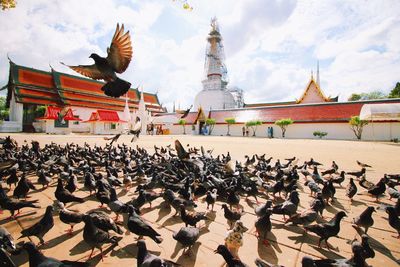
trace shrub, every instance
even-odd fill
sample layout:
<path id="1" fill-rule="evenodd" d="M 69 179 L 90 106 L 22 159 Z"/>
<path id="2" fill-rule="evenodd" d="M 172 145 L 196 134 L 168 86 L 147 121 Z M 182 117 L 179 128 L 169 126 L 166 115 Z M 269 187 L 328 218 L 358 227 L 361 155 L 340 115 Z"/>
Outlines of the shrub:
<path id="1" fill-rule="evenodd" d="M 321 138 L 328 135 L 328 134 L 327 132 L 315 131 L 313 132 L 313 136 L 318 137 L 321 139 L 323 139 Z"/>
<path id="2" fill-rule="evenodd" d="M 235 118 L 226 118 L 224 119 L 228 126 L 227 136 L 230 136 L 230 126 L 231 124 L 235 124 L 236 122 Z"/>
<path id="3" fill-rule="evenodd" d="M 213 130 L 216 123 L 216 120 L 211 118 L 207 118 L 205 122 L 208 127 L 209 125 L 209 130 L 208 134 L 211 135 L 212 131 Z"/>
<path id="4" fill-rule="evenodd" d="M 349 121 L 350 127 L 356 136 L 358 140 L 360 140 L 362 136 L 363 128 L 365 126 L 368 124 L 368 121 L 359 119 L 359 116 L 353 116 Z"/>
<path id="5" fill-rule="evenodd" d="M 185 126 L 186 124 L 186 120 L 182 119 L 181 118 L 178 122 L 179 125 L 182 125 L 183 129 L 183 133 L 185 136 L 186 132 Z"/>
<path id="6" fill-rule="evenodd" d="M 293 124 L 293 120 L 289 118 L 285 118 L 287 119 L 282 119 L 275 121 L 275 124 L 281 128 L 282 132 L 282 136 L 283 138 L 285 137 L 285 133 L 287 128 L 290 124 Z"/>
<path id="7" fill-rule="evenodd" d="M 245 123 L 246 127 L 250 127 L 253 131 L 253 135 L 251 136 L 256 136 L 256 134 L 257 126 L 262 125 L 262 122 L 259 120 L 252 120 Z"/>

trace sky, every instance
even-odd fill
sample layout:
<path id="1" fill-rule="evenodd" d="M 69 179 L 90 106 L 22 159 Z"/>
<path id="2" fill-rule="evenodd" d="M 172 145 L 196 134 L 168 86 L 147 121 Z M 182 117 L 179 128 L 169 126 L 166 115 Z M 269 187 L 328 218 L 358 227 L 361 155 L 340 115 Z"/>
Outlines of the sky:
<path id="1" fill-rule="evenodd" d="M 133 49 L 133 58 L 126 72 L 120 76 L 131 82 L 133 87 L 139 86 L 145 91 L 158 94 L 160 102 L 170 110 L 174 102 L 183 109 L 193 103 L 195 95 L 203 88 L 201 82 L 204 78 L 204 64 L 207 34 L 210 30 L 211 17 L 217 17 L 223 40 L 230 87 L 243 88 L 245 103 L 292 101 L 302 96 L 313 69 L 315 75 L 317 64 L 319 60 L 321 87 L 326 96 L 338 96 L 340 101 L 345 101 L 351 94 L 379 90 L 388 93 L 400 79 L 400 0 L 373 1 L 365 0 L 303 0 L 187 0 L 194 10 L 190 11 L 183 9 L 181 0 L 53 0 L 19 0 L 15 9 L 0 12 L 0 86 L 7 84 L 9 68 L 7 54 L 16 64 L 49 71 L 51 66 L 58 71 L 78 75 L 58 62 L 62 61 L 69 65 L 92 64 L 89 55 L 93 52 L 105 56 L 117 23 L 124 23 L 126 29 L 130 31 Z"/>

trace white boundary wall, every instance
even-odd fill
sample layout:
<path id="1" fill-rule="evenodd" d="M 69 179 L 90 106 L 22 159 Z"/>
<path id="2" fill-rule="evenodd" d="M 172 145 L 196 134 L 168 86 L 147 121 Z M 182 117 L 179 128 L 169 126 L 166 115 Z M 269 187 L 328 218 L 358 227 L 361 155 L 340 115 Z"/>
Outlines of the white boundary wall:
<path id="1" fill-rule="evenodd" d="M 318 139 L 312 135 L 314 131 L 319 131 L 326 132 L 329 134 L 323 139 L 357 140 L 348 123 L 343 122 L 337 123 L 298 123 L 294 122 L 293 124 L 288 126 L 285 138 Z M 364 127 L 362 136 L 362 140 L 390 141 L 395 138 L 400 139 L 400 122 L 373 122 Z M 281 138 L 281 131 L 279 127 L 271 123 L 267 123 L 257 127 L 256 136 L 259 137 L 267 137 L 267 128 L 272 126 L 273 130 L 274 138 Z M 219 124 L 214 127 L 212 134 L 216 136 L 226 135 L 227 131 L 227 124 Z M 230 126 L 230 134 L 233 136 L 242 136 L 242 128 L 244 124 L 236 124 Z M 183 129 L 181 125 L 171 125 L 163 127 L 169 129 L 171 134 L 183 134 Z M 186 125 L 186 135 L 193 134 L 191 125 Z M 252 130 L 249 128 L 249 136 L 252 136 Z M 198 134 L 198 125 L 196 125 L 196 134 Z"/>

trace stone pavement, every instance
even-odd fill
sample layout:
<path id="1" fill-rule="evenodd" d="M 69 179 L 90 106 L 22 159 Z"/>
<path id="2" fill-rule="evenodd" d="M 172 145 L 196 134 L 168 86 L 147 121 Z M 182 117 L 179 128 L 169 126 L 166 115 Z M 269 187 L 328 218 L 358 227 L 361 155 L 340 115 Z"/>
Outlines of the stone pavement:
<path id="1" fill-rule="evenodd" d="M 376 182 L 386 173 L 400 173 L 398 146 L 386 143 L 318 140 L 270 140 L 259 138 L 184 136 L 142 136 L 136 144 L 152 151 L 154 146 L 173 144 L 173 140 L 178 139 L 183 143 L 198 147 L 202 145 L 207 149 L 214 149 L 213 155 L 230 152 L 233 158 L 243 162 L 246 154 L 250 155 L 256 153 L 274 157 L 273 162 L 278 158 L 283 162 L 285 157 L 298 156 L 302 162 L 312 157 L 325 165 L 319 169 L 329 168 L 332 160 L 336 161 L 340 168 L 349 171 L 360 170 L 354 161 L 358 160 L 371 164 L 374 168 L 367 171 L 367 179 Z M 340 210 L 344 210 L 348 216 L 343 220 L 338 238 L 330 238 L 329 243 L 336 249 L 330 251 L 324 247 L 318 248 L 318 237 L 311 233 L 306 235 L 303 229 L 296 226 L 284 225 L 282 215 L 271 215 L 273 225 L 272 232 L 268 235 L 271 245 L 267 248 L 253 235 L 255 218 L 254 211 L 255 200 L 250 197 L 247 201 L 244 197 L 240 202 L 245 212 L 241 219 L 245 226 L 250 229 L 244 236 L 244 244 L 239 253 L 241 260 L 250 266 L 254 266 L 254 259 L 260 258 L 272 263 L 278 263 L 284 266 L 300 266 L 301 259 L 305 254 L 317 258 L 350 258 L 352 246 L 348 243 L 355 238 L 361 239 L 351 224 L 352 219 L 359 214 L 369 205 L 379 207 L 369 195 L 356 195 L 352 204 L 348 200 L 344 194 L 348 179 L 343 184 L 343 188 L 337 187 L 336 200 L 324 213 L 327 220 Z M 222 202 L 217 202 L 213 212 L 209 212 L 208 216 L 211 220 L 202 228 L 200 238 L 194 247 L 192 256 L 182 255 L 182 249 L 172 237 L 172 233 L 184 225 L 180 218 L 173 216 L 174 210 L 161 209 L 163 199 L 157 199 L 151 208 L 146 204 L 142 210 L 142 215 L 160 233 L 164 240 L 159 245 L 146 237 L 147 248 L 153 253 L 185 266 L 222 266 L 225 262 L 220 255 L 212 253 L 223 242 L 228 227 L 221 208 Z M 64 231 L 69 227 L 61 222 L 55 214 L 55 227 L 44 237 L 49 243 L 41 248 L 45 255 L 60 259 L 77 260 L 86 260 L 91 250 L 82 239 L 82 231 L 83 223 L 74 226 L 74 234 L 71 238 Z M 372 215 L 376 223 L 369 229 L 370 243 L 376 253 L 375 258 L 366 260 L 371 266 L 399 266 L 396 262 L 400 257 L 400 240 L 393 237 L 396 233 L 388 224 L 387 215 L 382 209 Z M 39 199 L 41 209 L 25 209 L 17 220 L 8 220 L 8 210 L 0 216 L 0 225 L 5 226 L 17 240 L 21 230 L 37 222 L 44 212 L 45 207 L 53 202 L 55 183 L 51 188 L 31 193 L 31 199 Z M 99 255 L 99 250 L 94 250 L 97 256 L 91 260 L 92 266 L 109 266 L 117 264 L 121 266 L 136 266 L 136 235 L 126 232 L 117 247 L 102 246 L 108 257 L 102 262 Z M 13 136 L 20 144 L 31 139 L 38 140 L 41 145 L 52 141 L 63 144 L 68 141 L 82 144 L 86 142 L 101 145 L 105 142 L 102 137 L 74 135 L 65 136 L 29 135 L 18 134 Z M 82 204 L 67 204 L 68 209 L 84 212 L 97 207 L 98 203 L 93 196 L 88 198 L 88 192 L 79 190 L 76 194 L 81 197 L 87 197 L 87 201 Z M 303 185 L 302 175 L 300 175 L 300 210 L 307 208 L 311 199 L 308 195 L 309 189 Z M 136 196 L 133 189 L 127 192 L 118 189 L 117 194 L 122 201 L 127 201 Z M 26 254 L 12 258 L 21 266 L 28 266 Z M 206 211 L 206 206 L 201 197 L 196 211 Z M 129 143 L 130 136 L 122 136 L 118 143 Z M 385 197 L 381 198 L 381 203 L 394 204 Z M 264 196 L 258 199 L 263 203 L 268 199 Z M 36 238 L 32 237 L 32 242 L 39 243 Z M 35 182 L 37 177 L 28 177 Z M 359 192 L 364 190 L 357 184 Z"/>

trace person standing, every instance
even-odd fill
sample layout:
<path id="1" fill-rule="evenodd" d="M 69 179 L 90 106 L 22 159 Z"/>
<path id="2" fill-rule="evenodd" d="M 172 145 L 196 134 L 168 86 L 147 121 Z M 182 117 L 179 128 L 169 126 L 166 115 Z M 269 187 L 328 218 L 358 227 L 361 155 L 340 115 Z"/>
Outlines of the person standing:
<path id="1" fill-rule="evenodd" d="M 243 138 L 245 136 L 245 132 L 246 130 L 244 125 L 242 128 L 242 130 Z"/>

